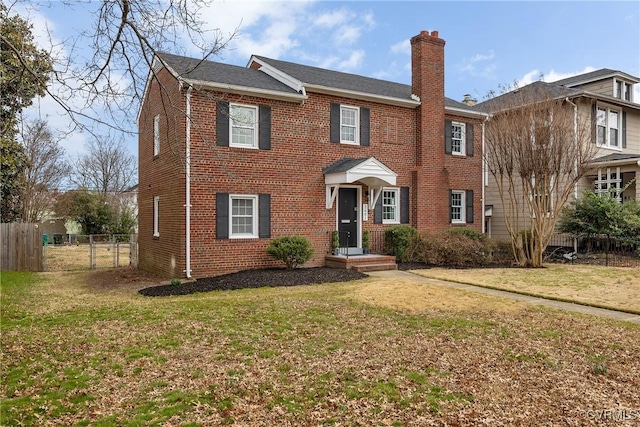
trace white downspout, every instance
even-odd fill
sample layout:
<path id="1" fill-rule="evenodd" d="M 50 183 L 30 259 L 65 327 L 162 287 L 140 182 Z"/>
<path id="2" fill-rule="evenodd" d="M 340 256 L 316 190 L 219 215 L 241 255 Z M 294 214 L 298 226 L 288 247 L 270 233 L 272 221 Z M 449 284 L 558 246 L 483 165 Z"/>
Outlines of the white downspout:
<path id="1" fill-rule="evenodd" d="M 186 126 L 185 130 L 186 134 L 185 145 L 185 179 L 186 183 L 185 190 L 185 217 L 186 237 L 185 242 L 186 256 L 185 260 L 186 264 L 185 272 L 186 278 L 191 279 L 191 257 L 190 248 L 191 244 L 190 233 L 190 215 L 191 211 L 190 190 L 190 147 L 191 109 L 191 97 L 192 87 L 188 86 L 186 93 Z"/>
<path id="2" fill-rule="evenodd" d="M 486 233 L 486 219 L 485 215 L 486 213 L 485 208 L 486 204 L 485 195 L 485 190 L 488 183 L 487 180 L 487 173 L 488 173 L 486 161 L 485 148 L 485 124 L 489 117 L 486 117 L 482 124 L 482 142 L 481 140 L 482 148 L 482 180 L 481 178 L 482 185 L 482 189 L 481 193 L 482 199 L 481 207 L 482 211 L 482 222 L 481 227 L 482 233 Z"/>

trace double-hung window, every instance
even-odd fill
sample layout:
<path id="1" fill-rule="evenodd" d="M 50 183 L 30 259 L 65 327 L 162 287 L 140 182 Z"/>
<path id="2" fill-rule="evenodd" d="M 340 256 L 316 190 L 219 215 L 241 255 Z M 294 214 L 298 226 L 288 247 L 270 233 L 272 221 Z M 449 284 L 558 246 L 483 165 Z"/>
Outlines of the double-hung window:
<path id="1" fill-rule="evenodd" d="M 153 152 L 154 157 L 159 155 L 160 151 L 160 115 L 156 115 L 154 118 L 154 122 L 153 135 L 154 139 Z"/>
<path id="2" fill-rule="evenodd" d="M 382 223 L 399 223 L 399 189 L 383 189 L 381 194 L 382 200 Z"/>
<path id="3" fill-rule="evenodd" d="M 154 237 L 158 237 L 160 236 L 159 229 L 159 196 L 155 196 L 153 199 L 153 235 Z"/>
<path id="4" fill-rule="evenodd" d="M 602 195 L 610 194 L 618 199 L 618 201 L 622 201 L 621 195 L 622 179 L 620 167 L 615 168 L 599 169 L 594 183 L 595 185 L 595 193 Z"/>
<path id="5" fill-rule="evenodd" d="M 465 138 L 466 129 L 465 123 L 452 122 L 451 129 L 451 150 L 452 154 L 457 155 L 466 155 Z"/>
<path id="6" fill-rule="evenodd" d="M 229 108 L 230 124 L 231 122 L 230 131 L 231 132 L 229 145 L 233 147 L 250 148 L 258 148 L 258 107 L 234 104 L 230 104 Z"/>
<path id="7" fill-rule="evenodd" d="M 230 222 L 229 230 L 231 231 L 229 237 L 232 238 L 254 238 L 258 237 L 258 197 L 254 195 L 231 195 L 229 207 L 230 209 L 229 218 Z"/>
<path id="8" fill-rule="evenodd" d="M 357 107 L 341 106 L 340 109 L 340 142 L 347 144 L 359 144 L 359 110 Z"/>
<path id="9" fill-rule="evenodd" d="M 620 121 L 621 115 L 619 111 L 604 107 L 597 107 L 596 143 L 601 146 L 613 148 L 620 148 Z"/>
<path id="10" fill-rule="evenodd" d="M 452 190 L 450 194 L 450 201 L 451 223 L 466 223 L 465 210 L 465 191 L 460 191 Z"/>

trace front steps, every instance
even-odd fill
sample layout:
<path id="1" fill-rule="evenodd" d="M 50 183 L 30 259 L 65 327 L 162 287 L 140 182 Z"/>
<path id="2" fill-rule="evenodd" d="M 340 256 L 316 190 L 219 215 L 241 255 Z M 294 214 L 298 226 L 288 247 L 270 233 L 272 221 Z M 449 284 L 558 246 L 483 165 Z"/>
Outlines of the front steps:
<path id="1" fill-rule="evenodd" d="M 325 255 L 325 265 L 331 268 L 352 269 L 359 272 L 391 270 L 397 270 L 396 260 L 394 256 L 382 255 L 375 255 L 370 254 L 366 255 L 352 255 L 348 256 L 342 255 Z"/>

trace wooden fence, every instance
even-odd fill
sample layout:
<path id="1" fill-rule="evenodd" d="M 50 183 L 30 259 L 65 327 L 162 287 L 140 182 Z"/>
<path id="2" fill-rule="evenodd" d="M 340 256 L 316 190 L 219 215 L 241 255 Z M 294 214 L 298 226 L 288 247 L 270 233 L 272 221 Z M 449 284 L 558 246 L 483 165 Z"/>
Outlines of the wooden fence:
<path id="1" fill-rule="evenodd" d="M 24 223 L 2 223 L 0 227 L 1 251 L 1 263 L 0 267 L 1 271 L 44 271 L 43 256 L 43 246 L 42 237 L 36 224 Z"/>

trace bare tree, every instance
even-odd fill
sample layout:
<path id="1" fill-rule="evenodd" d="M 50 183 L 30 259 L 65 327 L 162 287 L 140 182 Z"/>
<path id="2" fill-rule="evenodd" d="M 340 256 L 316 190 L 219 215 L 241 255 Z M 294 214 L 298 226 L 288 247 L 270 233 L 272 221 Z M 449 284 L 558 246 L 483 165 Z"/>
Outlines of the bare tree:
<path id="1" fill-rule="evenodd" d="M 74 163 L 70 181 L 78 187 L 88 189 L 104 195 L 122 193 L 136 182 L 137 174 L 137 163 L 135 157 L 127 152 L 123 142 L 107 137 L 99 137 L 88 143 L 88 152 L 80 157 Z"/>
<path id="2" fill-rule="evenodd" d="M 486 125 L 486 161 L 489 172 L 493 175 L 504 211 L 506 228 L 510 237 L 515 258 L 520 266 L 542 267 L 543 254 L 553 234 L 563 206 L 574 192 L 578 181 L 588 173 L 597 148 L 591 139 L 592 127 L 590 103 L 582 101 L 581 108 L 563 93 L 549 87 L 546 83 L 538 82 L 487 101 L 484 106 L 492 114 Z"/>
<path id="3" fill-rule="evenodd" d="M 51 211 L 54 203 L 52 191 L 56 189 L 67 175 L 68 171 L 68 164 L 65 158 L 64 149 L 59 145 L 52 132 L 44 121 L 38 120 L 23 124 L 23 129 L 21 133 L 22 141 L 27 158 L 27 165 L 22 171 L 24 183 L 20 196 L 21 212 L 21 219 L 26 222 L 40 222 L 45 215 Z"/>
<path id="4" fill-rule="evenodd" d="M 189 48 L 194 47 L 201 51 L 203 60 L 225 48 L 236 32 L 225 36 L 218 30 L 206 30 L 207 23 L 199 17 L 201 9 L 209 4 L 210 0 L 150 0 L 142 1 L 120 0 L 104 0 L 98 3 L 91 0 L 61 0 L 70 13 L 77 8 L 97 9 L 93 14 L 96 18 L 92 31 L 84 32 L 64 41 L 62 46 L 54 46 L 50 54 L 53 64 L 51 83 L 45 90 L 65 111 L 75 125 L 70 131 L 80 128 L 91 132 L 90 123 L 104 125 L 119 131 L 132 132 L 130 111 L 137 111 L 149 76 L 155 80 L 155 72 L 152 66 L 154 58 L 162 62 L 155 54 L 160 51 L 183 53 Z M 0 40 L 18 59 L 25 71 L 37 79 L 41 78 L 22 55 L 22 51 L 1 33 Z M 47 1 L 23 1 L 32 8 L 45 7 Z M 88 58 L 80 49 L 87 44 L 93 53 Z M 11 14 L 13 8 L 9 5 L 7 15 Z"/>

